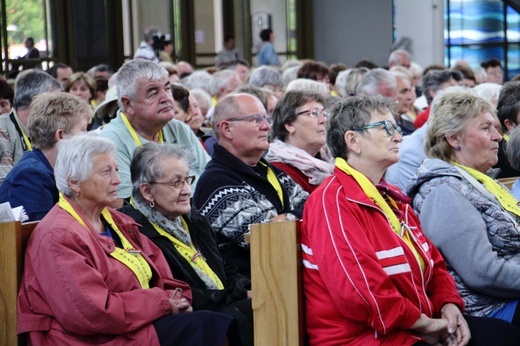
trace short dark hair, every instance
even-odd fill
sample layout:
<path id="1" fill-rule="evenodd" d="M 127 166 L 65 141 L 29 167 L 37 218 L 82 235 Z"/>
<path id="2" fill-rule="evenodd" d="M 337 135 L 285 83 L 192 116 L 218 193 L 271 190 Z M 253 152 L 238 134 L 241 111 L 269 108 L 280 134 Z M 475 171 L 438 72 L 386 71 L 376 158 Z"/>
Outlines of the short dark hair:
<path id="1" fill-rule="evenodd" d="M 369 60 L 362 60 L 358 62 L 357 62 L 354 67 L 357 68 L 365 67 L 366 68 L 370 70 L 371 69 L 378 68 L 379 66 L 373 62 Z"/>
<path id="2" fill-rule="evenodd" d="M 270 36 L 273 32 L 272 29 L 263 29 L 260 33 L 260 37 L 262 41 L 268 41 L 270 40 Z"/>
<path id="3" fill-rule="evenodd" d="M 485 69 L 497 67 L 502 67 L 501 64 L 500 60 L 499 60 L 496 58 L 492 58 L 490 59 L 485 61 L 481 63 L 481 67 L 482 67 Z"/>
<path id="4" fill-rule="evenodd" d="M 175 83 L 171 84 L 171 90 L 173 98 L 175 101 L 179 102 L 179 103 L 181 107 L 184 112 L 187 112 L 190 107 L 189 98 L 190 93 L 189 92 L 187 88 L 186 88 L 182 85 L 178 83 Z"/>
<path id="5" fill-rule="evenodd" d="M 302 78 L 314 80 L 318 81 L 320 75 L 323 77 L 329 77 L 330 72 L 328 66 L 321 62 L 310 61 L 303 64 L 298 71 L 297 78 Z"/>
<path id="6" fill-rule="evenodd" d="M 309 91 L 292 90 L 283 94 L 283 96 L 279 99 L 273 112 L 273 124 L 271 130 L 273 138 L 277 138 L 282 141 L 285 141 L 289 133 L 285 127 L 285 124 L 291 123 L 297 118 L 296 111 L 298 108 L 314 101 L 321 104 L 325 107 L 325 98 L 320 93 Z"/>
<path id="7" fill-rule="evenodd" d="M 224 43 L 226 43 L 230 40 L 235 38 L 233 34 L 226 34 L 224 37 Z"/>
<path id="8" fill-rule="evenodd" d="M 10 101 L 11 105 L 13 104 L 14 95 L 14 91 L 13 89 L 5 79 L 1 78 L 0 79 L 0 98 L 7 99 Z"/>
<path id="9" fill-rule="evenodd" d="M 504 132 L 507 132 L 507 128 L 505 125 L 505 120 L 507 119 L 511 121 L 512 123 L 517 124 L 517 117 L 520 110 L 520 81 L 515 81 L 513 82 L 508 82 L 503 85 L 500 91 L 499 98 L 497 106 L 497 116 Z"/>
<path id="10" fill-rule="evenodd" d="M 69 66 L 63 63 L 55 63 L 52 67 L 47 70 L 46 72 L 52 76 L 52 77 L 57 78 L 57 71 L 59 68 L 66 69 L 66 68 L 70 68 Z"/>

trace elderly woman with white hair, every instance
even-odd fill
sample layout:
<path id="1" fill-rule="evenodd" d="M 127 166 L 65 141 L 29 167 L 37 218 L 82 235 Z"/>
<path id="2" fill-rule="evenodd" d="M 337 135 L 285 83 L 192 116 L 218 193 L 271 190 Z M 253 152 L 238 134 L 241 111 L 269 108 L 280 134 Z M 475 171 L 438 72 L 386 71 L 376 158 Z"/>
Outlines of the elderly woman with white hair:
<path id="1" fill-rule="evenodd" d="M 191 290 L 186 283 L 174 279 L 162 253 L 148 238 L 141 236 L 134 219 L 107 207 L 117 199 L 117 187 L 120 182 L 115 154 L 115 145 L 107 139 L 94 136 L 78 136 L 60 143 L 55 169 L 56 183 L 60 193 L 60 200 L 34 230 L 27 246 L 25 268 L 18 299 L 18 333 L 28 333 L 30 344 L 37 345 L 123 345 L 171 345 L 190 344 L 221 345 L 227 342 L 227 332 L 233 320 L 229 317 L 209 311 L 191 313 Z"/>
<path id="2" fill-rule="evenodd" d="M 123 207 L 122 211 L 141 224 L 140 232 L 154 242 L 162 251 L 174 276 L 190 285 L 192 292 L 192 303 L 194 310 L 211 310 L 229 315 L 237 319 L 242 338 L 243 345 L 253 345 L 253 321 L 251 301 L 247 296 L 250 289 L 250 280 L 239 274 L 236 267 L 224 263 L 217 246 L 214 230 L 208 222 L 190 203 L 191 187 L 194 177 L 189 175 L 189 164 L 193 159 L 189 151 L 179 145 L 148 143 L 135 151 L 131 166 L 133 193 L 131 201 Z"/>
<path id="3" fill-rule="evenodd" d="M 273 92 L 277 98 L 280 98 L 283 93 L 283 89 L 284 85 L 283 83 L 282 74 L 279 69 L 274 67 L 268 66 L 262 66 L 255 69 L 250 76 L 248 84 L 254 86 L 258 87 L 265 88 Z"/>

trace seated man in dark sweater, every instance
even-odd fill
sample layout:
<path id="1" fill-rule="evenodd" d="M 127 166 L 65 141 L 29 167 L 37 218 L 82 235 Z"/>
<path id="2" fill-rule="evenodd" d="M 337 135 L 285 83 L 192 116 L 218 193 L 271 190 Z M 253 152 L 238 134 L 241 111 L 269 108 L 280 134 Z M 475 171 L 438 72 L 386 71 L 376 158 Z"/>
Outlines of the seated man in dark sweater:
<path id="1" fill-rule="evenodd" d="M 244 233 L 248 232 L 249 224 L 292 219 L 300 216 L 308 194 L 287 175 L 268 163 L 262 156 L 269 147 L 268 137 L 270 128 L 270 120 L 263 105 L 256 97 L 246 94 L 234 94 L 225 97 L 217 103 L 213 117 L 213 129 L 218 142 L 214 148 L 214 154 L 197 184 L 194 196 L 194 202 L 200 213 L 207 218 L 216 232 L 218 244 L 225 262 L 237 265 L 240 273 L 250 278 L 250 255 L 249 246 L 244 240 Z"/>

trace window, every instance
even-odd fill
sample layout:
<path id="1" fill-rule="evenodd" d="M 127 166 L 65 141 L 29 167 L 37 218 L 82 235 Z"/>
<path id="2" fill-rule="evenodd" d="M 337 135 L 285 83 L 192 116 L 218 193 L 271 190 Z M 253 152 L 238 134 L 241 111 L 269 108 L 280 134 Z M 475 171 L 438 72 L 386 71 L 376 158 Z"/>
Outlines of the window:
<path id="1" fill-rule="evenodd" d="M 0 27 L 3 34 L 0 38 L 1 48 L 1 72 L 5 74 L 9 77 L 13 77 L 17 74 L 14 70 L 18 67 L 20 69 L 34 67 L 41 67 L 40 63 L 37 64 L 26 61 L 18 61 L 18 59 L 24 57 L 28 50 L 24 44 L 25 39 L 31 37 L 34 41 L 34 46 L 38 49 L 40 57 L 46 69 L 48 58 L 52 58 L 52 41 L 50 31 L 50 15 L 49 0 L 0 0 L 1 15 L 0 18 Z"/>
<path id="2" fill-rule="evenodd" d="M 503 68 L 505 80 L 508 80 L 520 72 L 520 15 L 512 6 L 509 1 L 491 0 L 445 0 L 444 12 L 445 22 L 445 66 L 453 66 L 457 60 L 465 60 L 474 68 L 480 66 L 480 62 L 493 58 L 500 59 Z"/>

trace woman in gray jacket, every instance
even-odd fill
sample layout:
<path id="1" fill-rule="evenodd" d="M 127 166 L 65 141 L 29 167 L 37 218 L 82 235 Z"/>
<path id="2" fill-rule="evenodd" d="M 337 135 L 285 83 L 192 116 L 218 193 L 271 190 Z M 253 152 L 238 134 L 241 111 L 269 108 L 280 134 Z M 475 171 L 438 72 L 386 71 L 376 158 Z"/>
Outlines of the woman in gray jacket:
<path id="1" fill-rule="evenodd" d="M 414 208 L 420 217 L 425 233 L 441 251 L 456 282 L 458 289 L 466 304 L 466 314 L 502 318 L 520 327 L 520 313 L 517 305 L 520 294 L 520 210 L 515 199 L 506 188 L 493 179 L 494 171 L 490 168 L 497 163 L 498 143 L 502 138 L 493 125 L 497 122 L 494 107 L 472 91 L 454 87 L 440 96 L 432 111 L 432 118 L 425 138 L 425 150 L 429 158 L 424 160 L 408 188 L 408 193 L 413 199 Z"/>

